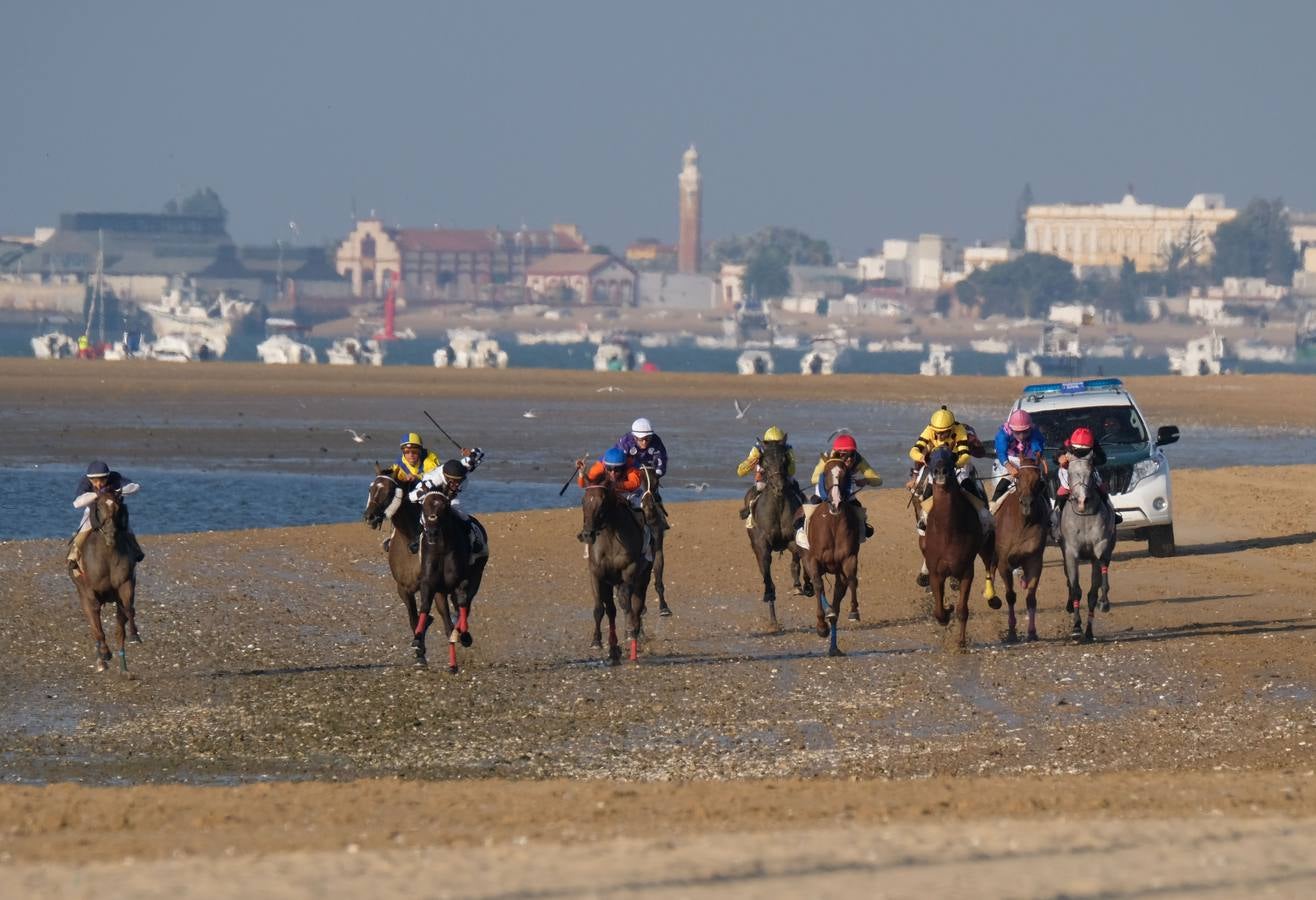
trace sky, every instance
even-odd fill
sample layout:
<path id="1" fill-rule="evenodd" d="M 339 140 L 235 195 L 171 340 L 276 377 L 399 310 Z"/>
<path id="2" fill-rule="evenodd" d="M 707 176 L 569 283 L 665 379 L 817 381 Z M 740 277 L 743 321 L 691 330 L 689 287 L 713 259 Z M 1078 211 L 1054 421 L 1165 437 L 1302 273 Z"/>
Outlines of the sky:
<path id="1" fill-rule="evenodd" d="M 230 212 L 229 232 L 242 243 L 322 242 L 346 236 L 354 209 L 402 226 L 505 227 L 570 222 L 618 252 L 638 236 L 675 240 L 680 155 L 692 141 L 700 152 L 705 240 L 781 225 L 801 228 L 850 258 L 890 238 L 935 231 L 968 242 L 1006 239 L 1025 182 L 1038 202 L 1117 202 L 1132 182 L 1140 200 L 1182 206 L 1197 192 L 1218 192 L 1239 208 L 1254 196 L 1282 197 L 1292 209 L 1316 210 L 1316 115 L 1312 115 L 1316 3 L 1190 2 L 728 2 L 442 2 L 438 0 L 86 2 L 13 2 L 0 11 L 6 38 L 0 41 L 0 232 L 29 232 L 70 210 L 151 211 L 202 186 L 214 187 Z"/>

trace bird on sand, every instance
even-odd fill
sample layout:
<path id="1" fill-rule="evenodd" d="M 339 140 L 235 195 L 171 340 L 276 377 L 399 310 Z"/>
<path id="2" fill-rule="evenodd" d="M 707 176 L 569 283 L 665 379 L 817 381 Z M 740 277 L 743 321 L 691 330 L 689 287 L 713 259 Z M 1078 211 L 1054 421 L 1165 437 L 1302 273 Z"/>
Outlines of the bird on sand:
<path id="1" fill-rule="evenodd" d="M 699 483 L 687 483 L 686 487 L 697 492 L 702 492 L 709 487 L 709 483 L 705 482 Z"/>
<path id="2" fill-rule="evenodd" d="M 537 414 L 535 410 L 531 409 L 526 411 L 522 413 L 522 418 L 532 419 L 537 417 Z"/>
<path id="3" fill-rule="evenodd" d="M 596 392 L 624 392 L 623 388 L 612 385 L 608 385 L 597 389 Z"/>
<path id="4" fill-rule="evenodd" d="M 357 443 L 361 443 L 372 438 L 368 433 L 359 433 L 355 430 L 351 428 L 345 428 L 344 430 L 352 435 L 352 440 Z"/>
<path id="5" fill-rule="evenodd" d="M 742 407 L 738 400 L 732 400 L 735 408 L 737 420 L 743 419 L 748 410 L 753 403 L 747 403 Z"/>

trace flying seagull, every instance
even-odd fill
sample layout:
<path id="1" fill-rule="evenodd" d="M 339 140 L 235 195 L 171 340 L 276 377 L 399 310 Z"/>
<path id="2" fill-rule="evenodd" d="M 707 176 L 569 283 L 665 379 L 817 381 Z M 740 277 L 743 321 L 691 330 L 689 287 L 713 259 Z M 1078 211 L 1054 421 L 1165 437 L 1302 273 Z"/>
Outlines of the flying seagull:
<path id="1" fill-rule="evenodd" d="M 688 483 L 686 487 L 697 492 L 702 492 L 709 487 L 709 483 L 705 482 L 702 482 L 697 484 L 693 483 Z"/>
<path id="2" fill-rule="evenodd" d="M 748 410 L 753 403 L 747 403 L 742 407 L 738 400 L 732 400 L 735 408 L 737 420 L 743 419 Z"/>
<path id="3" fill-rule="evenodd" d="M 608 385 L 597 389 L 596 392 L 624 392 L 623 388 L 612 385 Z"/>
<path id="4" fill-rule="evenodd" d="M 368 433 L 359 433 L 351 428 L 345 428 L 344 430 L 352 435 L 353 442 L 361 443 L 372 438 Z"/>
<path id="5" fill-rule="evenodd" d="M 537 417 L 537 414 L 535 410 L 531 409 L 526 411 L 522 413 L 522 418 L 532 419 Z"/>

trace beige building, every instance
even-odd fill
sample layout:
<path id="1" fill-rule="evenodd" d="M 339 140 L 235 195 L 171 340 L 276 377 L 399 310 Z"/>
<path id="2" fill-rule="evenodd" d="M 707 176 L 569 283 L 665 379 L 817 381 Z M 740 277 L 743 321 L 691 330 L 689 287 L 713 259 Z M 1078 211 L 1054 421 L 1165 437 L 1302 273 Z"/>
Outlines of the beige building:
<path id="1" fill-rule="evenodd" d="M 1127 256 L 1140 272 L 1162 268 L 1167 247 L 1197 235 L 1199 261 L 1207 261 L 1213 253 L 1212 236 L 1219 225 L 1234 218 L 1238 212 L 1226 207 L 1223 196 L 1218 194 L 1197 194 L 1184 208 L 1164 207 L 1141 203 L 1129 192 L 1118 204 L 1062 204 L 1029 206 L 1026 215 L 1026 249 L 1031 252 L 1054 254 L 1080 268 L 1093 267 L 1119 268 Z"/>
<path id="2" fill-rule="evenodd" d="M 586 253 L 566 253 L 547 256 L 531 265 L 526 274 L 526 289 L 532 296 L 550 301 L 560 300 L 568 294 L 575 303 L 621 306 L 633 306 L 636 301 L 636 272 L 627 265 L 609 255 Z"/>

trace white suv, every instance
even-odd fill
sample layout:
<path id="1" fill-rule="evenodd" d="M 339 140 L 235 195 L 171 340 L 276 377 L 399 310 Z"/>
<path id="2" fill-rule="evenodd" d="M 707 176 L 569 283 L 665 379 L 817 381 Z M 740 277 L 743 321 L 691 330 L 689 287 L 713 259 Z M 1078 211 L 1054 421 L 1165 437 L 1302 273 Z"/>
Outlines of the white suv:
<path id="1" fill-rule="evenodd" d="M 1110 492 L 1112 503 L 1123 519 L 1118 529 L 1125 537 L 1148 540 L 1151 556 L 1171 556 L 1175 554 L 1169 462 L 1161 448 L 1179 441 L 1179 429 L 1172 425 L 1159 427 L 1154 440 L 1137 405 L 1119 378 L 1109 378 L 1062 383 L 1028 385 L 1014 408 L 1026 409 L 1044 436 L 1048 460 L 1053 459 L 1056 451 L 1078 426 L 1090 428 L 1108 457 L 1100 472 Z"/>

